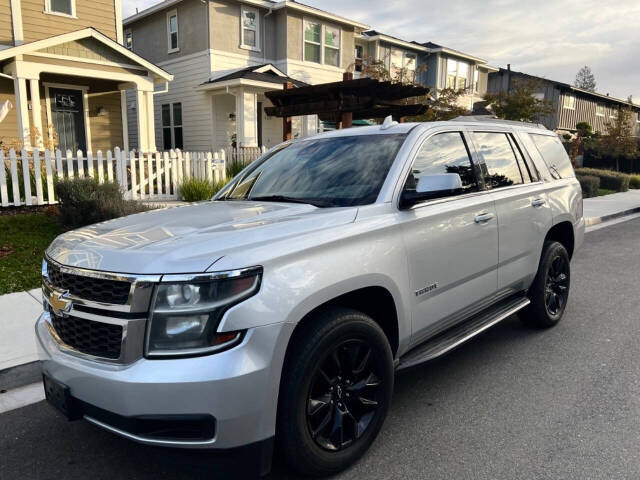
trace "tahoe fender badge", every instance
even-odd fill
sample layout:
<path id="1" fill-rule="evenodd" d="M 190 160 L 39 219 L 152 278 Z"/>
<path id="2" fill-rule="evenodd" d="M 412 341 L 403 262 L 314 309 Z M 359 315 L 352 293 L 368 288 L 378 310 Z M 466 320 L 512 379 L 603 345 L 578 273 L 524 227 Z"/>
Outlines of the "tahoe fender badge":
<path id="1" fill-rule="evenodd" d="M 423 288 L 416 291 L 415 294 L 416 296 L 420 296 L 433 291 L 434 290 L 438 288 L 438 283 L 436 282 Z"/>

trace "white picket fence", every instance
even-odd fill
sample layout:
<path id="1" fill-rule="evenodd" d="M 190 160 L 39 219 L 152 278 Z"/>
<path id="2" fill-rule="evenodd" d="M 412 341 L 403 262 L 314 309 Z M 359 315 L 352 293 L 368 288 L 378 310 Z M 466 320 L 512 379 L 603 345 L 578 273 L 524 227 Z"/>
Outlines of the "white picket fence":
<path id="1" fill-rule="evenodd" d="M 124 152 L 117 148 L 104 154 L 100 151 L 95 154 L 77 151 L 75 155 L 70 151 L 64 153 L 59 150 L 41 152 L 37 150 L 30 152 L 24 150 L 18 154 L 12 149 L 7 156 L 0 149 L 0 207 L 49 205 L 57 203 L 55 192 L 55 178 L 59 179 L 79 177 L 88 177 L 97 179 L 99 183 L 117 180 L 125 198 L 136 200 L 170 200 L 178 198 L 178 188 L 185 179 L 195 178 L 218 182 L 226 180 L 226 166 L 228 161 L 237 161 L 248 164 L 267 151 L 263 148 L 248 150 L 221 150 L 217 152 L 188 152 L 176 151 L 149 153 Z"/>

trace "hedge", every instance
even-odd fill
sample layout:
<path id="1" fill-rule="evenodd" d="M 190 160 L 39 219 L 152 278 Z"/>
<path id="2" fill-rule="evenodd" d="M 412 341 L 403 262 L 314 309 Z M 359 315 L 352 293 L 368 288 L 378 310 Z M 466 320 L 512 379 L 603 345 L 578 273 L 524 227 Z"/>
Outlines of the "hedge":
<path id="1" fill-rule="evenodd" d="M 618 192 L 623 192 L 628 191 L 631 179 L 630 175 L 610 170 L 606 170 L 587 168 L 576 169 L 576 175 L 585 176 L 594 176 L 600 178 L 600 188 L 611 190 Z"/>
<path id="2" fill-rule="evenodd" d="M 582 176 L 578 174 L 576 177 L 580 183 L 581 187 L 582 187 L 583 197 L 586 198 L 594 197 L 598 196 L 598 192 L 600 187 L 600 178 L 595 176 L 589 175 Z"/>
<path id="3" fill-rule="evenodd" d="M 629 187 L 632 189 L 640 189 L 640 175 L 636 175 L 631 175 L 630 183 Z"/>

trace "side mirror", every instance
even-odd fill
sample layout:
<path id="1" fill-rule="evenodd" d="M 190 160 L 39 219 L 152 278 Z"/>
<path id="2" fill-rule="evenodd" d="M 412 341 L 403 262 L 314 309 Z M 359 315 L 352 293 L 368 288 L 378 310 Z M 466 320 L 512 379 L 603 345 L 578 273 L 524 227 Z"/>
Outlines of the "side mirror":
<path id="1" fill-rule="evenodd" d="M 448 173 L 446 174 L 423 175 L 419 179 L 415 192 L 407 191 L 402 193 L 400 204 L 401 208 L 408 208 L 422 201 L 456 194 L 462 190 L 462 183 L 460 175 L 456 173 Z"/>

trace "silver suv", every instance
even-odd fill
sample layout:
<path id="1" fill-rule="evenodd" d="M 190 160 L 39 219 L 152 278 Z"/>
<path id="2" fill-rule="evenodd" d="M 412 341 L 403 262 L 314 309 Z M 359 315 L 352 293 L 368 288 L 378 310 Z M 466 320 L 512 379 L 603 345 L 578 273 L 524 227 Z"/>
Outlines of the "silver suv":
<path id="1" fill-rule="evenodd" d="M 395 371 L 434 359 L 516 312 L 530 327 L 551 328 L 563 317 L 569 294 L 571 257 L 584 237 L 581 190 L 563 146 L 555 134 L 535 125 L 466 118 L 454 121 L 403 125 L 387 120 L 382 126 L 342 130 L 281 144 L 243 170 L 212 201 L 143 213 L 62 234 L 48 248 L 42 271 L 45 310 L 36 325 L 48 400 L 72 419 L 82 418 L 114 433 L 145 444 L 202 449 L 228 449 L 244 446 L 260 455 L 263 473 L 268 471 L 273 447 L 279 448 L 290 467 L 304 475 L 325 475 L 340 471 L 363 455 L 379 433 L 391 401 Z"/>

